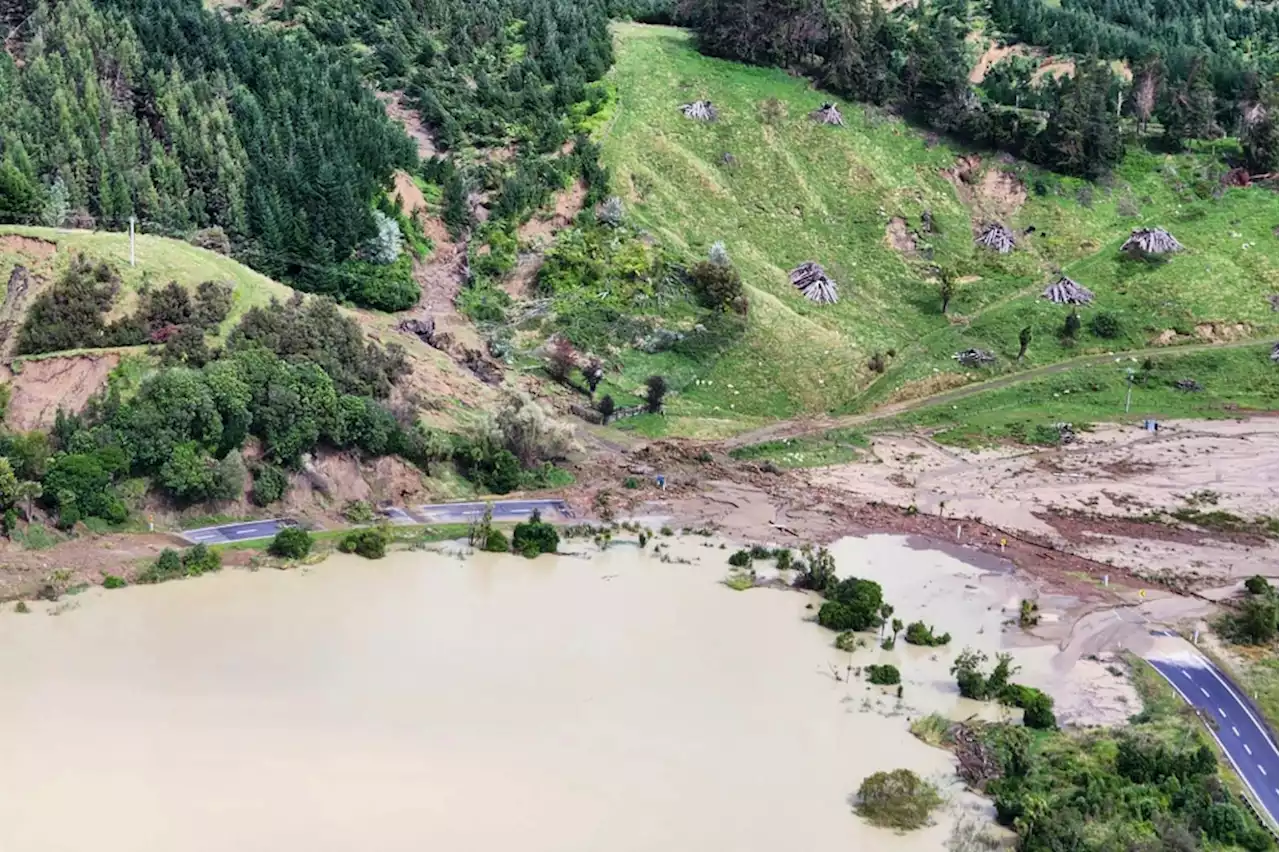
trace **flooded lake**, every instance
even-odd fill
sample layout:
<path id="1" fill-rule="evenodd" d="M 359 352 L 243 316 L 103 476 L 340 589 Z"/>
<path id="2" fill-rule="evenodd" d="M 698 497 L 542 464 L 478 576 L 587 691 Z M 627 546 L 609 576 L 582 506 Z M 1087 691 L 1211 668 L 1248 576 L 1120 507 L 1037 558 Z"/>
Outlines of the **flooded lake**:
<path id="1" fill-rule="evenodd" d="M 216 576 L 117 591 L 91 589 L 60 614 L 0 612 L 0 850 L 166 850 L 524 850 L 608 852 L 853 848 L 913 852 L 943 849 L 951 818 L 905 837 L 870 827 L 852 814 L 846 799 L 872 771 L 908 767 L 948 784 L 953 761 L 910 736 L 907 720 L 936 709 L 959 716 L 1000 711 L 959 700 L 947 667 L 965 644 L 994 651 L 1018 592 L 1008 576 L 983 572 L 940 552 L 913 549 L 898 538 L 845 539 L 833 548 L 840 572 L 878 580 L 904 622 L 922 617 L 955 637 L 946 649 L 859 650 L 851 665 L 893 661 L 903 669 L 904 692 L 836 679 L 852 662 L 815 623 L 805 594 L 766 588 L 737 593 L 722 585 L 728 553 L 695 536 L 670 540 L 670 552 L 693 564 L 670 564 L 625 542 L 599 554 L 592 545 L 569 543 L 584 555 L 537 558 L 399 551 L 376 563 L 345 555 L 293 572 L 226 570 Z"/>

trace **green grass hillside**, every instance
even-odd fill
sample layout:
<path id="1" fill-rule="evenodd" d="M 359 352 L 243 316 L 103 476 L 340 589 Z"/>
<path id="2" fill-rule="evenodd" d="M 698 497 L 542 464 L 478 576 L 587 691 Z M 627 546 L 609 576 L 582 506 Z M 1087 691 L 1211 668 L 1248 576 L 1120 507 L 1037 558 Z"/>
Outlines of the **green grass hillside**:
<path id="1" fill-rule="evenodd" d="M 201 282 L 213 280 L 229 283 L 233 288 L 233 306 L 220 331 L 224 335 L 250 307 L 268 304 L 271 298 L 286 299 L 295 291 L 225 256 L 174 239 L 138 234 L 135 246 L 136 266 L 129 266 L 129 238 L 127 233 L 79 231 L 3 224 L 0 228 L 0 274 L 6 281 L 15 264 L 24 264 L 49 281 L 62 271 L 75 253 L 112 263 L 121 275 L 123 287 L 112 314 L 125 314 L 134 309 L 137 291 L 145 284 L 162 286 L 173 280 L 192 290 Z M 21 235 L 54 244 L 57 250 L 50 256 L 41 258 L 39 250 L 22 251 L 19 244 L 4 239 L 6 235 Z"/>
<path id="2" fill-rule="evenodd" d="M 605 158 L 632 221 L 695 259 L 720 239 L 742 272 L 751 300 L 749 331 L 726 355 L 677 381 L 682 392 L 669 403 L 668 430 L 689 433 L 708 419 L 749 421 L 823 411 L 845 412 L 1085 354 L 1147 347 L 1163 333 L 1180 341 L 1275 335 L 1276 318 L 1264 296 L 1275 291 L 1277 207 L 1274 194 L 1260 189 L 1223 189 L 1207 164 L 1193 156 L 1169 157 L 1134 151 L 1106 185 L 1090 185 L 988 157 L 974 172 L 973 185 L 957 184 L 945 174 L 963 152 L 926 137 L 897 119 L 854 104 L 840 103 L 846 127 L 819 126 L 806 115 L 831 97 L 782 72 L 705 58 L 695 51 L 686 32 L 671 28 L 626 24 L 616 27 L 618 114 L 601 133 Z M 1070 346 L 1057 340 L 1067 311 L 1037 297 L 1060 270 L 1094 291 L 1098 300 L 1082 313 L 1084 328 Z M 1127 260 L 1117 251 L 1131 228 L 1158 224 L 1169 229 L 1188 250 L 1159 266 Z M 804 259 L 819 261 L 842 286 L 840 304 L 813 306 L 790 287 L 786 272 Z M 1013 255 L 1000 257 L 973 247 L 973 226 L 996 217 L 1018 232 L 1034 227 Z M 950 268 L 963 281 L 947 318 L 942 316 L 932 264 Z M 964 370 L 950 356 L 970 346 L 991 349 L 1000 359 L 994 368 Z M 890 244 L 885 231 L 896 216 L 919 235 L 916 253 L 905 254 Z M 677 107 L 694 99 L 710 99 L 721 113 L 715 123 L 690 122 Z M 1104 310 L 1120 319 L 1119 337 L 1105 340 L 1090 333 L 1091 316 Z M 1019 329 L 1031 326 L 1034 339 L 1024 363 L 1015 364 Z M 895 350 L 882 376 L 867 365 L 874 353 Z M 932 214 L 934 233 L 922 232 L 923 212 Z"/>

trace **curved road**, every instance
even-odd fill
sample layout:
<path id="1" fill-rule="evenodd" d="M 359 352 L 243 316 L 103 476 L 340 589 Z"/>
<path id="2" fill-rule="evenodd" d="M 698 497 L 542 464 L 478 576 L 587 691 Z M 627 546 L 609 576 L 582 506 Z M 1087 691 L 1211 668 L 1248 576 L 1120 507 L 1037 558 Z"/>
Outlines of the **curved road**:
<path id="1" fill-rule="evenodd" d="M 1217 724 L 1208 726 L 1211 734 L 1226 754 L 1238 774 L 1262 805 L 1274 826 L 1280 821 L 1280 751 L 1267 729 L 1235 684 L 1209 660 L 1197 652 L 1188 650 L 1180 653 L 1151 655 L 1146 659 L 1186 701 Z"/>
<path id="2" fill-rule="evenodd" d="M 949 403 L 981 393 L 1081 367 L 1103 364 L 1125 358 L 1139 358 L 1160 354 L 1167 355 L 1242 348 L 1266 345 L 1266 339 L 1251 339 L 1235 342 L 1156 347 L 1105 354 L 1084 356 L 998 377 L 936 394 L 884 406 L 865 413 L 844 416 L 786 420 L 740 434 L 718 443 L 728 450 L 783 438 L 791 438 L 874 422 L 933 405 Z"/>

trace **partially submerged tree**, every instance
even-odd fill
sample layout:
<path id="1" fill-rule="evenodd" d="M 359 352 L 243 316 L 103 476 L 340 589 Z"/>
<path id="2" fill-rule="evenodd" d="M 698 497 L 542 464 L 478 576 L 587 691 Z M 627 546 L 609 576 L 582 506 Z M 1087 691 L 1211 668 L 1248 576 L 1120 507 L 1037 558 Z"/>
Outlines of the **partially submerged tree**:
<path id="1" fill-rule="evenodd" d="M 903 830 L 914 830 L 929 824 L 931 812 L 942 804 L 942 799 L 934 786 L 908 769 L 898 769 L 891 772 L 876 772 L 863 781 L 854 800 L 854 810 L 862 817 L 875 825 Z"/>

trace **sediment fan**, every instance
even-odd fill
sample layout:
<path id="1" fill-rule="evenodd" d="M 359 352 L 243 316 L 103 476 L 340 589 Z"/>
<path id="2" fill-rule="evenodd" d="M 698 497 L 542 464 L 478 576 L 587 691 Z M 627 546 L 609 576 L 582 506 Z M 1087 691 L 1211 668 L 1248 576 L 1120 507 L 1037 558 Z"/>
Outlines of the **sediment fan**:
<path id="1" fill-rule="evenodd" d="M 984 228 L 981 235 L 974 241 L 978 244 L 1002 254 L 1009 254 L 1015 248 L 1015 240 L 1013 234 L 1006 227 L 999 223 L 989 223 Z"/>
<path id="2" fill-rule="evenodd" d="M 821 108 L 810 113 L 810 117 L 817 122 L 829 125 L 838 126 L 844 126 L 843 118 L 835 104 L 829 103 L 824 103 Z"/>
<path id="3" fill-rule="evenodd" d="M 1131 235 L 1122 246 L 1123 251 L 1139 251 L 1145 254 L 1157 255 L 1180 251 L 1184 248 L 1172 235 L 1162 228 L 1140 228 L 1132 231 Z"/>
<path id="4" fill-rule="evenodd" d="M 825 272 L 820 265 L 812 261 L 806 261 L 791 271 L 790 276 L 791 283 L 808 299 L 815 302 L 829 304 L 835 303 L 839 300 L 837 284 L 826 276 Z"/>
<path id="5" fill-rule="evenodd" d="M 710 101 L 701 100 L 690 103 L 682 104 L 680 108 L 686 118 L 703 121 L 712 121 L 716 120 L 718 113 L 713 105 Z"/>
<path id="6" fill-rule="evenodd" d="M 1046 288 L 1043 292 L 1042 296 L 1057 304 L 1087 304 L 1093 301 L 1094 295 L 1091 291 L 1068 278 L 1064 276 Z"/>

